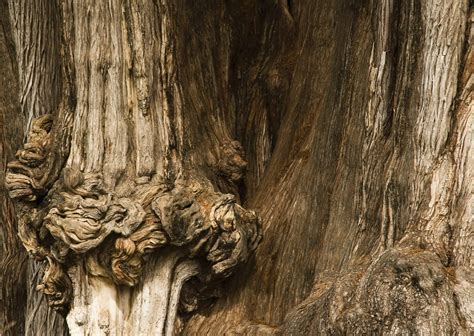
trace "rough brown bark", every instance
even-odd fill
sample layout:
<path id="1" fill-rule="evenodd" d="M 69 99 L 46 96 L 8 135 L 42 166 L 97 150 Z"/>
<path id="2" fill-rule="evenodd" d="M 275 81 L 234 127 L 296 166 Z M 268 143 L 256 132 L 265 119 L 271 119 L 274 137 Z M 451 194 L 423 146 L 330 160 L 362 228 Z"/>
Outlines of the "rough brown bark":
<path id="1" fill-rule="evenodd" d="M 2 19 L 9 25 L 10 29 L 6 31 L 16 47 L 16 56 L 13 60 L 15 65 L 15 75 L 18 89 L 10 91 L 2 91 L 10 97 L 18 99 L 20 106 L 19 110 L 9 109 L 3 114 L 6 130 L 11 134 L 5 134 L 3 140 L 13 148 L 9 153 L 8 161 L 12 160 L 25 138 L 32 119 L 51 112 L 56 109 L 61 95 L 61 88 L 59 48 L 59 23 L 55 3 L 48 1 L 9 1 L 4 1 L 2 13 Z M 59 335 L 67 333 L 64 318 L 59 315 L 47 306 L 44 296 L 36 290 L 43 277 L 44 265 L 32 259 L 24 261 L 25 256 L 23 248 L 14 249 L 5 245 L 8 250 L 8 254 L 4 255 L 5 261 L 11 259 L 14 266 L 4 268 L 9 277 L 13 277 L 13 283 L 17 283 L 26 299 L 10 290 L 16 286 L 3 282 L 3 289 L 12 302 L 4 307 L 8 314 L 21 322 L 18 327 L 22 329 L 13 329 L 9 331 L 12 335 L 23 334 L 31 335 L 55 333 Z M 7 233 L 15 238 L 14 242 L 18 245 L 16 222 Z M 5 198 L 5 205 L 9 201 Z M 10 79 L 9 83 L 16 82 Z"/>
<path id="2" fill-rule="evenodd" d="M 281 334 L 423 333 L 434 334 L 469 333 L 472 328 L 468 302 L 472 302 L 472 263 L 464 256 L 472 254 L 472 222 L 470 190 L 465 178 L 471 174 L 472 122 L 471 66 L 466 60 L 466 36 L 470 36 L 468 2 L 368 1 L 353 3 L 313 1 L 299 1 L 293 8 L 299 57 L 294 70 L 283 120 L 265 177 L 253 203 L 263 216 L 265 238 L 256 255 L 257 271 L 249 274 L 248 284 L 238 292 L 239 280 L 235 279 L 229 290 L 230 295 L 204 316 L 195 316 L 188 326 L 189 334 L 220 334 L 233 329 L 236 334 L 264 333 L 285 321 L 280 329 Z M 465 246 L 464 253 L 452 247 L 458 244 Z"/>
<path id="3" fill-rule="evenodd" d="M 88 325 L 80 310 L 84 308 L 91 320 L 99 304 L 75 299 L 94 293 L 114 298 L 109 303 L 130 309 L 150 283 L 167 283 L 156 259 L 175 260 L 162 245 L 193 241 L 190 224 L 186 238 L 167 228 L 178 218 L 185 223 L 196 223 L 195 213 L 171 211 L 181 198 L 194 200 L 191 209 L 201 208 L 204 218 L 211 218 L 209 208 L 223 192 L 232 194 L 245 208 L 254 209 L 262 218 L 264 238 L 253 257 L 226 282 L 219 299 L 205 281 L 198 282 L 202 292 L 196 296 L 196 278 L 191 279 L 182 296 L 206 298 L 195 312 L 182 313 L 176 327 L 186 335 L 256 334 L 306 335 L 313 334 L 469 334 L 474 329 L 474 299 L 472 197 L 473 163 L 472 42 L 473 5 L 466 0 L 346 1 L 307 0 L 291 1 L 159 1 L 10 2 L 19 71 L 19 87 L 7 80 L 20 98 L 23 119 L 3 128 L 10 133 L 15 126 L 27 130 L 30 119 L 52 112 L 53 129 L 41 126 L 53 143 L 42 174 L 47 176 L 38 195 L 42 204 L 25 209 L 44 209 L 49 215 L 40 218 L 55 240 L 65 242 L 79 259 L 58 260 L 60 273 L 66 269 L 73 280 L 75 294 L 68 320 L 77 334 Z M 129 238 L 116 238 L 117 230 L 78 244 L 68 235 L 70 210 L 59 205 L 80 195 L 83 204 L 110 194 L 116 207 L 135 202 L 139 205 L 125 208 L 137 218 L 145 211 L 145 225 Z M 90 248 L 107 251 L 118 266 L 109 270 L 89 265 Z M 122 327 L 122 314 L 112 318 L 98 316 L 98 328 L 108 330 L 136 330 L 137 323 Z M 201 261 L 198 266 L 186 264 L 170 288 L 179 288 L 184 280 L 206 267 Z M 58 316 L 46 323 L 44 331 L 64 333 L 64 321 Z M 40 315 L 28 307 L 25 319 L 32 321 L 31 332 L 39 332 Z M 11 202 L 5 198 L 3 215 L 13 235 Z M 155 251 L 147 262 L 147 253 L 126 252 L 145 242 Z M 143 316 L 142 325 L 148 324 L 145 301 L 134 306 Z M 120 272 L 123 261 L 145 273 Z M 156 228 L 152 243 L 146 240 L 143 227 Z M 10 186 L 10 195 L 24 196 L 25 189 Z M 15 108 L 5 103 L 2 110 L 4 120 Z M 115 283 L 138 284 L 137 289 L 123 289 Z M 34 241 L 22 238 L 27 248 L 38 250 Z M 23 300 L 13 292 L 6 292 L 8 300 Z M 41 299 L 30 291 L 28 305 Z M 43 278 L 46 294 L 56 293 Z M 38 10 L 53 19 L 30 15 Z M 4 70 L 14 76 L 15 63 Z M 106 189 L 93 188 L 96 178 Z M 3 156 L 4 164 L 12 159 L 12 152 Z M 25 208 L 15 200 L 20 217 Z M 4 130 L 3 144 L 10 141 Z M 45 304 L 39 311 L 50 314 Z"/>
<path id="4" fill-rule="evenodd" d="M 1 69 L 0 86 L 0 140 L 0 162 L 1 166 L 0 179 L 1 186 L 0 193 L 1 200 L 0 209 L 0 242 L 2 246 L 0 258 L 0 281 L 2 285 L 0 297 L 0 333 L 7 335 L 24 333 L 24 313 L 26 302 L 26 289 L 25 276 L 26 254 L 16 236 L 16 220 L 12 202 L 8 198 L 7 193 L 3 186 L 5 179 L 6 164 L 14 157 L 15 152 L 21 145 L 23 139 L 22 135 L 25 128 L 25 120 L 21 114 L 18 96 L 19 90 L 15 49 L 8 16 L 0 15 L 0 65 Z M 0 1 L 0 13 L 8 13 L 7 1 Z"/>

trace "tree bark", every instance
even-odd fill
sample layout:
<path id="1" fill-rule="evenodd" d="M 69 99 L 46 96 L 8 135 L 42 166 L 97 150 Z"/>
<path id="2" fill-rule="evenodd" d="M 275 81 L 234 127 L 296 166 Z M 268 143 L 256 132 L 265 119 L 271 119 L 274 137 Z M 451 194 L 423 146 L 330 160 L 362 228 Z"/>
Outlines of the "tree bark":
<path id="1" fill-rule="evenodd" d="M 14 44 L 12 37 L 10 24 L 8 16 L 0 15 L 0 64 L 2 76 L 0 78 L 0 125 L 0 154 L 1 171 L 0 176 L 1 189 L 0 187 L 1 201 L 0 216 L 1 220 L 0 241 L 2 246 L 0 267 L 1 271 L 0 278 L 2 289 L 0 296 L 0 333 L 22 334 L 24 330 L 24 312 L 26 300 L 26 284 L 24 279 L 26 259 L 26 254 L 16 236 L 15 215 L 12 202 L 8 199 L 6 191 L 3 187 L 5 179 L 5 173 L 7 162 L 13 159 L 15 151 L 21 146 L 24 129 L 24 120 L 21 115 L 18 96 L 19 88 L 17 73 L 18 72 Z M 7 1 L 0 1 L 0 9 L 1 13 L 8 13 Z M 15 314 L 14 306 L 19 313 Z"/>
<path id="2" fill-rule="evenodd" d="M 405 1 L 278 0 L 252 1 L 37 1 L 11 0 L 1 19 L 0 54 L 4 80 L 0 94 L 2 125 L 2 172 L 10 197 L 2 198 L 3 276 L 2 316 L 10 334 L 171 334 L 197 335 L 454 334 L 468 335 L 474 331 L 473 214 L 473 35 L 474 5 L 467 0 Z M 17 233 L 30 256 L 26 270 L 25 253 L 15 238 Z M 260 224 L 264 238 L 253 255 L 260 238 Z M 24 141 L 24 150 L 12 157 Z M 17 318 L 12 313 L 12 306 L 18 306 Z M 38 284 L 46 296 L 34 290 Z M 53 312 L 46 302 L 63 313 Z"/>

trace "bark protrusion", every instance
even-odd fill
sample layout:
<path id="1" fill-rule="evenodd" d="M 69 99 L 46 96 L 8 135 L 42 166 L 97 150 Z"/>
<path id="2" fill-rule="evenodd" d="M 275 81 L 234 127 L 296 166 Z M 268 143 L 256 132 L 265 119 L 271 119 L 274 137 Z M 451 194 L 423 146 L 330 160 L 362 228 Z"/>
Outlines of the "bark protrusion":
<path id="1" fill-rule="evenodd" d="M 354 265 L 354 269 L 344 275 L 335 274 L 328 280 L 329 286 L 322 290 L 316 290 L 322 286 L 317 286 L 307 300 L 293 310 L 279 329 L 278 335 L 294 334 L 299 335 L 316 333 L 327 334 L 405 334 L 410 333 L 447 335 L 456 334 L 467 335 L 468 331 L 462 318 L 456 312 L 455 300 L 445 298 L 454 298 L 456 284 L 452 275 L 448 273 L 437 256 L 432 252 L 416 248 L 391 248 L 367 265 L 363 266 Z"/>
<path id="2" fill-rule="evenodd" d="M 223 144 L 220 149 L 220 155 L 219 159 L 217 163 L 217 167 L 219 175 L 223 176 L 230 182 L 235 183 L 240 181 L 243 177 L 246 171 L 247 163 L 245 160 L 245 153 L 243 147 L 240 142 L 233 140 L 235 141 L 228 141 Z"/>
<path id="3" fill-rule="evenodd" d="M 31 127 L 28 137 L 28 141 L 23 148 L 16 153 L 17 160 L 11 162 L 7 165 L 8 169 L 5 181 L 6 186 L 12 199 L 18 198 L 28 201 L 34 201 L 46 193 L 42 182 L 42 178 L 45 174 L 45 163 L 51 144 L 51 137 L 50 133 L 52 125 L 52 115 L 48 114 L 34 120 Z"/>
<path id="4" fill-rule="evenodd" d="M 229 195 L 225 195 L 211 210 L 210 219 L 215 226 L 220 229 L 220 233 L 216 241 L 209 251 L 207 258 L 213 265 L 211 270 L 217 275 L 228 276 L 233 268 L 248 258 L 250 253 L 256 248 L 261 239 L 259 217 L 252 211 L 246 210 L 236 203 L 235 198 Z"/>
<path id="5" fill-rule="evenodd" d="M 67 309 L 73 290 L 67 272 L 80 255 L 85 262 L 86 269 L 93 275 L 111 278 L 117 284 L 132 287 L 139 283 L 147 254 L 167 246 L 179 249 L 184 258 L 197 259 L 197 263 L 208 264 L 202 270 L 200 279 L 205 282 L 228 276 L 236 266 L 247 259 L 260 240 L 260 220 L 253 211 L 246 210 L 237 204 L 234 195 L 215 192 L 208 181 L 193 178 L 176 182 L 172 189 L 160 182 L 153 182 L 157 185 L 142 184 L 122 193 L 120 198 L 116 193 L 107 190 L 101 174 L 92 172 L 84 173 L 68 166 L 42 203 L 31 206 L 19 218 L 19 234 L 26 249 L 39 259 L 49 261 L 41 288 L 46 295 L 51 306 L 57 309 Z M 44 118 L 35 121 L 26 149 L 39 147 L 43 150 L 49 142 L 50 119 Z M 235 169 L 228 167 L 237 161 L 237 166 L 242 167 L 242 158 L 234 150 L 243 151 L 238 143 L 231 146 L 231 158 L 224 164 L 232 179 L 237 178 Z M 25 156 L 22 151 L 18 156 L 33 168 L 39 167 L 46 156 L 41 151 L 33 151 L 42 154 Z M 30 196 L 34 193 L 20 194 Z M 12 190 L 20 189 L 14 186 Z"/>
<path id="6" fill-rule="evenodd" d="M 46 257 L 48 264 L 41 284 L 36 288 L 42 291 L 46 296 L 49 306 L 50 306 L 58 310 L 66 310 L 70 302 L 72 293 L 72 284 L 69 277 L 61 265 L 57 261 L 50 257 Z"/>
<path id="7" fill-rule="evenodd" d="M 68 168 L 63 174 L 64 187 L 70 192 L 60 192 L 58 199 L 44 219 L 44 225 L 56 239 L 61 240 L 77 253 L 84 253 L 97 246 L 112 232 L 128 237 L 144 220 L 145 213 L 140 205 L 127 198 L 116 198 L 104 190 L 100 174 L 91 173 L 83 174 Z"/>

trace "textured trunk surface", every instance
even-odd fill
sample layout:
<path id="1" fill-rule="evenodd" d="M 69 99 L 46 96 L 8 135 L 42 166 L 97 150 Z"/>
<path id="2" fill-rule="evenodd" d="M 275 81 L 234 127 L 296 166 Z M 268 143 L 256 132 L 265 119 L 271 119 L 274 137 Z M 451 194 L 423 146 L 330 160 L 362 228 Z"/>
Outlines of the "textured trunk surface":
<path id="1" fill-rule="evenodd" d="M 0 236 L 1 251 L 0 270 L 0 281 L 2 285 L 0 296 L 0 333 L 6 332 L 21 334 L 24 330 L 24 309 L 26 302 L 26 289 L 25 274 L 26 254 L 16 236 L 15 214 L 13 204 L 8 198 L 8 194 L 3 186 L 5 179 L 5 174 L 7 162 L 13 159 L 16 150 L 21 146 L 24 129 L 24 116 L 20 114 L 19 99 L 18 100 L 19 85 L 17 77 L 17 64 L 15 52 L 15 47 L 8 15 L 8 9 L 6 1 L 0 1 L 0 8 L 0 55 L 0 67 L 1 71 L 0 82 L 0 126 L 0 203 L 0 219 L 1 223 Z M 11 307 L 17 307 L 20 314 L 16 315 Z M 6 125 L 7 120 L 11 120 L 11 124 Z"/>
<path id="2" fill-rule="evenodd" d="M 67 317 L 70 335 L 100 335 L 104 334 L 113 335 L 173 335 L 174 326 L 181 289 L 184 282 L 198 273 L 199 266 L 191 260 L 180 263 L 180 254 L 173 251 L 149 263 L 147 272 L 143 276 L 143 283 L 135 289 L 119 288 L 112 282 L 100 277 L 92 277 L 83 273 L 77 276 L 74 297 L 72 308 Z"/>
<path id="3" fill-rule="evenodd" d="M 391 334 L 468 335 L 474 332 L 474 185 L 474 75 L 474 5 L 467 0 L 376 0 L 152 1 L 40 1 L 1 0 L 0 62 L 1 182 L 6 180 L 13 202 L 2 188 L 2 294 L 0 323 L 5 334 L 140 335 L 264 335 Z M 49 151 L 30 177 L 40 188 L 25 189 L 18 164 L 8 165 L 25 142 Z M 259 239 L 257 216 L 239 204 L 261 216 L 263 239 L 251 258 L 247 260 Z M 49 303 L 57 307 L 68 306 L 61 315 L 52 310 L 37 285 L 46 293 Z M 27 250 L 42 262 L 28 258 L 16 236 L 18 231 Z M 97 221 L 104 229 L 98 233 L 76 228 L 94 226 Z M 231 272 L 235 274 L 222 284 L 215 284 Z"/>

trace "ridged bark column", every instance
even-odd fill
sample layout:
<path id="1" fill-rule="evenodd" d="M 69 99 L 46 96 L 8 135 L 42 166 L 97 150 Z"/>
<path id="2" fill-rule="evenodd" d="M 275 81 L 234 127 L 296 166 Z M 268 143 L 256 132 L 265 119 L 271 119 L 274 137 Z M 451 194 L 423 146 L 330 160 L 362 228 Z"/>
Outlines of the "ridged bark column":
<path id="1" fill-rule="evenodd" d="M 199 134 L 201 126 L 184 107 L 183 86 L 178 77 L 178 58 L 176 49 L 178 9 L 173 1 L 101 1 L 61 2 L 55 14 L 61 21 L 61 69 L 62 86 L 58 80 L 61 98 L 57 109 L 32 120 L 24 148 L 17 153 L 17 160 L 8 163 L 6 185 L 17 209 L 19 235 L 28 253 L 46 264 L 45 274 L 38 288 L 46 295 L 49 305 L 66 315 L 71 335 L 150 335 L 172 335 L 178 311 L 190 313 L 209 295 L 203 292 L 231 274 L 236 266 L 246 261 L 260 240 L 260 223 L 257 214 L 241 207 L 235 185 L 243 176 L 246 164 L 242 147 L 229 133 L 225 122 L 218 127 L 223 133 L 208 150 L 215 152 L 210 164 L 194 164 L 191 156 L 193 135 Z M 230 193 L 222 193 L 216 183 L 218 179 L 225 179 Z M 183 287 L 193 277 L 192 283 Z"/>

